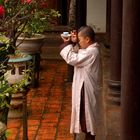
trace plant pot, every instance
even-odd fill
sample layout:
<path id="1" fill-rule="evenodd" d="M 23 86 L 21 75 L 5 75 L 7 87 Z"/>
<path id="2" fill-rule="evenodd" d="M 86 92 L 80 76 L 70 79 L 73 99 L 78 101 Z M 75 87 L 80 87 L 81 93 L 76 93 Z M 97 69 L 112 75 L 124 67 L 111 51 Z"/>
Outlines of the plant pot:
<path id="1" fill-rule="evenodd" d="M 17 45 L 19 50 L 24 53 L 31 54 L 35 54 L 40 52 L 41 48 L 44 43 L 45 36 L 40 34 L 37 34 L 33 37 L 28 38 L 26 37 L 21 37 L 23 36 L 18 37 L 16 44 Z"/>
<path id="2" fill-rule="evenodd" d="M 19 37 L 18 38 L 16 44 L 18 47 L 17 46 L 18 50 L 19 50 L 24 53 L 29 54 L 33 56 L 33 63 L 34 67 L 33 76 L 33 81 L 32 83 L 33 87 L 37 87 L 39 84 L 39 75 L 40 59 L 40 55 L 41 47 L 43 46 L 45 38 L 45 35 L 41 34 L 35 34 L 35 36 L 30 38 L 24 37 L 23 35 Z"/>

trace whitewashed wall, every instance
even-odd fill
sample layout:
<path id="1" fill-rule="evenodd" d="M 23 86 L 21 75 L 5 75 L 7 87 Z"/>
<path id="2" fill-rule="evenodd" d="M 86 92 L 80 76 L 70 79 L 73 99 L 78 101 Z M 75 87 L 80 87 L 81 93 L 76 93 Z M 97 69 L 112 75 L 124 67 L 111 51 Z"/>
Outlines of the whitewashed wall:
<path id="1" fill-rule="evenodd" d="M 87 0 L 87 25 L 89 25 L 93 27 L 96 33 L 97 32 L 104 32 L 102 33 L 106 32 L 106 6 L 107 0 Z"/>

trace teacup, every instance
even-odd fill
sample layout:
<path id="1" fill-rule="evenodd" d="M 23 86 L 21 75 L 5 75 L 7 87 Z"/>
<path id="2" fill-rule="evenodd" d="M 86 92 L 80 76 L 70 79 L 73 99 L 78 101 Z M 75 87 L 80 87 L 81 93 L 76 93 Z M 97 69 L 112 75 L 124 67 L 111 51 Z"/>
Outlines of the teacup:
<path id="1" fill-rule="evenodd" d="M 69 36 L 69 32 L 63 32 L 63 35 L 67 36 L 68 34 Z"/>

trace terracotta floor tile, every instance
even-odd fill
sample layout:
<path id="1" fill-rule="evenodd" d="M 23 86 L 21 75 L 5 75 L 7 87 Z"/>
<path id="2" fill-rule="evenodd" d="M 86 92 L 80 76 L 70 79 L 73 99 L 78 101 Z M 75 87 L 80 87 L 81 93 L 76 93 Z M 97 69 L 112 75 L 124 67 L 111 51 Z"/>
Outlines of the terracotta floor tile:
<path id="1" fill-rule="evenodd" d="M 43 60 L 44 65 L 41 69 L 40 74 L 41 75 L 39 87 L 31 89 L 28 94 L 27 96 L 28 122 L 28 140 L 72 140 L 72 136 L 69 132 L 70 125 L 70 121 L 71 97 L 70 88 L 67 88 L 67 86 L 64 82 L 64 78 L 66 75 L 66 70 L 67 66 L 64 62 L 60 61 L 45 61 Z M 10 133 L 9 138 L 8 140 L 22 140 L 23 131 L 22 120 L 22 119 L 17 120 L 19 119 L 11 120 L 9 118 L 8 123 L 8 127 L 11 134 Z M 64 87 L 65 89 L 66 92 L 64 92 Z"/>
<path id="2" fill-rule="evenodd" d="M 9 128 L 11 129 L 7 129 L 8 135 L 7 140 L 15 140 L 17 134 L 19 130 L 18 128 Z"/>
<path id="3" fill-rule="evenodd" d="M 55 123 L 53 122 L 58 123 L 58 121 L 60 114 L 58 113 L 47 113 L 43 115 L 42 123 L 43 122 L 44 123 L 45 122 L 49 122 L 53 123 Z"/>
<path id="4" fill-rule="evenodd" d="M 58 104 L 54 103 L 48 103 L 45 108 L 44 110 L 50 113 L 53 113 L 51 112 L 56 113 L 58 112 L 58 114 L 61 110 L 61 106 L 62 106 L 59 102 Z"/>
<path id="5" fill-rule="evenodd" d="M 34 125 L 32 126 L 28 126 L 28 132 L 32 131 L 36 131 L 37 130 L 39 126 L 38 125 Z"/>
<path id="6" fill-rule="evenodd" d="M 32 116 L 39 116 L 37 115 L 42 116 L 43 108 L 39 109 L 32 108 L 32 110 L 30 110 L 29 115 Z"/>
<path id="7" fill-rule="evenodd" d="M 49 102 L 59 101 L 61 103 L 63 98 L 62 94 L 61 96 L 50 96 L 49 98 Z"/>
<path id="8" fill-rule="evenodd" d="M 28 119 L 28 126 L 32 126 L 39 125 L 40 124 L 40 120 L 34 120 Z"/>
<path id="9" fill-rule="evenodd" d="M 35 102 L 33 103 L 38 104 L 40 101 L 40 104 L 45 102 L 46 99 L 41 96 L 42 97 L 37 96 L 33 98 L 32 97 L 32 102 Z"/>
<path id="10" fill-rule="evenodd" d="M 56 128 L 54 127 L 49 127 L 43 128 L 45 127 L 42 128 L 41 126 L 38 133 L 44 135 L 48 134 L 55 135 L 56 133 Z"/>
<path id="11" fill-rule="evenodd" d="M 71 137 L 71 135 L 69 129 L 70 128 L 65 127 L 67 128 L 59 129 L 58 132 L 57 137 L 63 137 L 63 138 L 67 137 Z"/>
<path id="12" fill-rule="evenodd" d="M 36 140 L 54 140 L 55 136 L 55 134 L 53 133 L 48 134 L 50 133 L 39 133 L 36 138 Z"/>
<path id="13" fill-rule="evenodd" d="M 8 122 L 7 126 L 9 127 L 7 128 L 12 128 L 10 127 L 15 128 L 20 127 L 21 123 L 21 119 L 9 119 Z"/>
<path id="14" fill-rule="evenodd" d="M 52 123 L 48 122 L 50 123 L 41 123 L 41 127 L 42 129 L 44 126 L 44 130 L 46 128 L 54 127 L 52 128 L 57 128 L 57 124 L 56 123 Z"/>
<path id="15" fill-rule="evenodd" d="M 42 113 L 41 115 L 39 114 L 40 115 L 37 114 L 35 115 L 29 116 L 28 119 L 40 120 L 42 117 Z"/>
<path id="16" fill-rule="evenodd" d="M 35 136 L 36 132 L 36 131 L 31 130 L 29 131 L 28 132 L 28 136 L 29 140 L 30 140 Z"/>
<path id="17" fill-rule="evenodd" d="M 55 140 L 74 140 L 74 138 L 73 137 L 69 138 L 63 137 L 57 137 L 57 139 Z"/>

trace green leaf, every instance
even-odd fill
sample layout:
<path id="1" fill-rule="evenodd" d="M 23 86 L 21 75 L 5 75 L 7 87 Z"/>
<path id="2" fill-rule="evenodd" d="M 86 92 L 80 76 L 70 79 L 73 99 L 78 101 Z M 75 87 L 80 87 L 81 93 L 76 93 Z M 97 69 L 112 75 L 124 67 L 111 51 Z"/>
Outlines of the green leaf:
<path id="1" fill-rule="evenodd" d="M 9 137 L 10 139 L 11 133 L 12 135 L 11 131 L 7 130 L 6 129 L 5 135 L 7 139 Z"/>
<path id="2" fill-rule="evenodd" d="M 0 4 L 3 4 L 3 0 L 0 0 Z"/>

